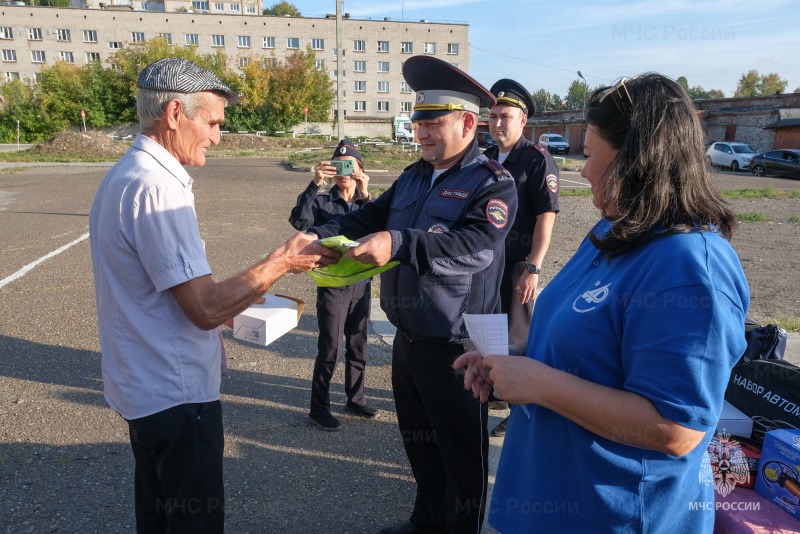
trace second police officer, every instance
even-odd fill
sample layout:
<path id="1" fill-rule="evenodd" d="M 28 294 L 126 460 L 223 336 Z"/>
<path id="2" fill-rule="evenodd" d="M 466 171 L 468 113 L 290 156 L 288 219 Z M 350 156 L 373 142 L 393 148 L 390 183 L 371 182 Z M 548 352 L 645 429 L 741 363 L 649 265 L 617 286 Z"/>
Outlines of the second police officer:
<path id="1" fill-rule="evenodd" d="M 540 145 L 525 138 L 523 131 L 529 117 L 535 113 L 536 107 L 531 95 L 520 83 L 510 79 L 501 79 L 492 86 L 491 91 L 498 101 L 490 110 L 489 125 L 490 132 L 497 145 L 486 149 L 485 155 L 500 162 L 513 177 L 517 187 L 518 207 L 516 218 L 506 238 L 506 250 L 505 267 L 500 289 L 502 312 L 508 314 L 509 345 L 520 346 L 526 344 L 533 310 L 536 289 L 544 258 L 550 243 L 553 226 L 559 207 L 559 171 L 551 155 Z M 507 417 L 491 431 L 493 436 L 505 436 Z"/>
<path id="2" fill-rule="evenodd" d="M 504 242 L 517 210 L 517 197 L 512 177 L 498 164 L 481 155 L 475 139 L 479 108 L 496 104 L 491 93 L 465 73 L 446 62 L 428 56 L 415 56 L 403 63 L 403 76 L 417 95 L 413 115 L 423 159 L 407 167 L 391 187 L 377 199 L 325 225 L 308 229 L 321 238 L 342 234 L 363 244 L 347 253 L 353 259 L 381 266 L 396 259 L 401 265 L 381 274 L 381 306 L 397 329 L 393 347 L 392 382 L 401 437 L 417 483 L 414 509 L 410 519 L 383 529 L 382 534 L 409 534 L 427 532 L 479 532 L 483 521 L 487 488 L 488 454 L 487 408 L 463 388 L 463 378 L 454 373 L 451 365 L 462 352 L 467 338 L 463 313 L 500 313 L 499 287 L 504 261 Z"/>

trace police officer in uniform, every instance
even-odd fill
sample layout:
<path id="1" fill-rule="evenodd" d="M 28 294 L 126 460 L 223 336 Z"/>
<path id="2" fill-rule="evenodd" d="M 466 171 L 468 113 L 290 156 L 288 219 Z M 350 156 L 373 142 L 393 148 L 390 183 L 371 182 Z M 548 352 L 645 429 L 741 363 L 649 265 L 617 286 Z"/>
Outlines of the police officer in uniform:
<path id="1" fill-rule="evenodd" d="M 329 395 L 330 382 L 341 353 L 341 340 L 345 337 L 345 391 L 347 398 L 346 411 L 361 417 L 376 418 L 379 414 L 378 410 L 366 403 L 364 392 L 364 375 L 367 353 L 367 332 L 369 319 L 371 290 L 371 278 L 343 287 L 317 287 L 318 352 L 313 371 L 309 422 L 321 430 L 337 431 L 342 428 L 341 423 L 331 414 Z M 363 161 L 360 153 L 350 140 L 343 139 L 334 151 L 332 160 L 351 160 L 355 166 L 350 176 L 337 176 L 335 167 L 331 166 L 329 161 L 322 161 L 315 167 L 313 180 L 299 197 L 296 205 L 292 210 L 289 221 L 296 230 L 304 231 L 313 225 L 324 225 L 339 216 L 357 209 L 371 199 L 368 190 L 369 177 L 363 170 Z M 324 181 L 334 179 L 336 184 L 327 192 L 319 192 Z"/>
<path id="2" fill-rule="evenodd" d="M 517 187 L 518 207 L 516 219 L 506 239 L 506 259 L 500 292 L 503 313 L 508 314 L 509 344 L 517 346 L 526 344 L 533 310 L 536 289 L 544 258 L 549 246 L 553 226 L 559 207 L 559 171 L 551 155 L 540 145 L 524 138 L 523 131 L 529 117 L 536 111 L 535 102 L 529 92 L 519 83 L 510 79 L 501 79 L 492 86 L 491 91 L 498 103 L 490 109 L 489 129 L 497 145 L 485 150 L 485 155 L 500 162 L 514 178 Z M 492 436 L 505 436 L 507 417 L 492 430 Z"/>
<path id="3" fill-rule="evenodd" d="M 483 521 L 487 483 L 488 455 L 487 408 L 463 388 L 463 379 L 450 366 L 463 351 L 467 338 L 463 313 L 500 313 L 499 287 L 504 261 L 504 241 L 516 214 L 517 196 L 512 178 L 500 165 L 480 154 L 475 137 L 479 108 L 496 104 L 492 94 L 465 73 L 446 62 L 427 56 L 415 56 L 404 62 L 403 77 L 417 93 L 413 116 L 422 150 L 422 160 L 407 167 L 393 185 L 376 200 L 323 226 L 309 228 L 309 233 L 324 237 L 342 234 L 363 244 L 347 253 L 350 258 L 380 266 L 397 259 L 401 265 L 381 274 L 381 306 L 397 329 L 393 350 L 392 381 L 401 435 L 417 484 L 416 500 L 410 520 L 380 530 L 384 534 L 409 534 L 427 532 L 479 532 Z"/>

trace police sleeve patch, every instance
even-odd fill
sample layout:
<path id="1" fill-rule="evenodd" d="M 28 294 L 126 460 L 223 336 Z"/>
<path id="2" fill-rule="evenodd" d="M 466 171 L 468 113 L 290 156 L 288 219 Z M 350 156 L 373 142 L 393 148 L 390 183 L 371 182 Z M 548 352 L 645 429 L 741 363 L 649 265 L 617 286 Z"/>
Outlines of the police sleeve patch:
<path id="1" fill-rule="evenodd" d="M 496 228 L 502 228 L 508 223 L 508 206 L 502 201 L 498 199 L 492 199 L 488 202 L 487 209 L 487 218 Z"/>
<path id="2" fill-rule="evenodd" d="M 546 181 L 548 189 L 553 193 L 557 193 L 559 187 L 558 178 L 555 174 L 548 174 L 546 177 Z"/>

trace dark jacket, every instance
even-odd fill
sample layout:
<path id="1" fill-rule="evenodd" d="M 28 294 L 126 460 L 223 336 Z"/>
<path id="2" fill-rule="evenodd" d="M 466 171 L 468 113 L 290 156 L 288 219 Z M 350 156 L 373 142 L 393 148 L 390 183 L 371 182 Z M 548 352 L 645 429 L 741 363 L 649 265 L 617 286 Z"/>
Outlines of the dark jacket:
<path id="1" fill-rule="evenodd" d="M 499 287 L 504 265 L 504 240 L 513 223 L 517 205 L 517 197 L 513 179 L 502 166 L 481 154 L 475 141 L 465 157 L 438 177 L 431 187 L 433 165 L 422 160 L 407 167 L 394 184 L 376 200 L 368 203 L 361 209 L 321 226 L 308 229 L 322 238 L 342 234 L 354 240 L 377 231 L 389 230 L 392 237 L 392 258 L 402 265 L 381 274 L 381 305 L 391 322 L 414 341 L 461 342 L 467 338 L 463 313 L 498 313 L 500 309 Z"/>

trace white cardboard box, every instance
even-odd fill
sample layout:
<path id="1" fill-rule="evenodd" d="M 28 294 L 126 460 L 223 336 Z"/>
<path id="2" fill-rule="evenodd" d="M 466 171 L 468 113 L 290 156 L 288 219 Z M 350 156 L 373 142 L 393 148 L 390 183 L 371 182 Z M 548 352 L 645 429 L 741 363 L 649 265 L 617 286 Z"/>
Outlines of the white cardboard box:
<path id="1" fill-rule="evenodd" d="M 716 427 L 715 434 L 725 432 L 734 436 L 740 436 L 750 438 L 752 433 L 753 425 L 753 420 L 727 401 L 724 401 L 721 415 Z"/>
<path id="2" fill-rule="evenodd" d="M 266 346 L 297 326 L 304 304 L 301 300 L 278 295 L 265 295 L 265 302 L 260 304 L 254 304 L 234 318 L 234 338 L 262 346 Z"/>

